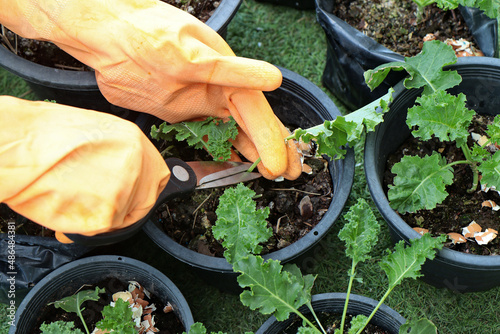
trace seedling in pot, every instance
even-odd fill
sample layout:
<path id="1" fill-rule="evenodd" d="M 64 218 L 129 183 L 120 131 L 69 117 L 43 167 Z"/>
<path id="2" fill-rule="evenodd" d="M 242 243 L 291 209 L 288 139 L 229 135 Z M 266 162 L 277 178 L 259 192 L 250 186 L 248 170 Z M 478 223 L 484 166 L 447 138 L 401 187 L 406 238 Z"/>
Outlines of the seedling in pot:
<path id="1" fill-rule="evenodd" d="M 85 309 L 82 304 L 87 301 L 97 301 L 100 299 L 99 294 L 105 293 L 105 289 L 97 287 L 93 290 L 82 290 L 71 296 L 65 297 L 47 305 L 54 305 L 55 308 L 60 308 L 69 313 L 76 313 L 82 322 L 86 334 L 99 334 L 112 332 L 112 331 L 123 334 L 136 334 L 157 332 L 158 330 L 155 326 L 154 319 L 151 314 L 156 310 L 155 306 L 144 299 L 145 296 L 150 298 L 150 293 L 137 282 L 130 280 L 128 290 L 115 293 L 112 297 L 113 301 L 104 307 L 101 312 L 102 318 L 95 326 L 91 333 L 82 313 Z M 40 328 L 42 334 L 85 334 L 79 329 L 74 327 L 74 322 L 59 321 L 48 323 L 43 323 Z M 170 312 L 172 307 L 168 304 L 164 312 Z"/>
<path id="2" fill-rule="evenodd" d="M 235 272 L 239 273 L 238 282 L 242 288 L 246 288 L 240 296 L 241 303 L 264 314 L 273 314 L 279 322 L 288 319 L 291 313 L 297 314 L 303 321 L 304 326 L 299 329 L 299 333 L 326 333 L 315 314 L 311 301 L 311 292 L 316 276 L 312 275 L 302 275 L 299 268 L 293 264 L 281 265 L 280 261 L 271 259 L 265 260 L 259 255 L 259 243 L 268 238 L 269 232 L 265 219 L 266 209 L 256 209 L 256 204 L 250 199 L 254 195 L 253 191 L 240 184 L 234 188 L 228 189 L 220 199 L 220 205 L 217 211 L 218 219 L 213 234 L 218 238 L 224 238 L 223 244 L 226 249 L 224 256 L 232 265 Z M 388 278 L 388 288 L 380 302 L 369 317 L 357 316 L 351 325 L 350 333 L 360 333 L 390 293 L 403 279 L 420 277 L 420 269 L 425 260 L 434 258 L 436 251 L 442 248 L 446 236 L 432 238 L 429 234 L 411 241 L 411 245 L 405 247 L 403 240 L 396 245 L 394 252 L 388 254 L 380 263 Z M 369 258 L 368 254 L 377 241 L 377 235 L 380 227 L 368 204 L 362 198 L 349 211 L 345 217 L 348 222 L 338 235 L 346 244 L 346 255 L 352 258 L 353 264 L 349 275 L 350 279 L 348 294 L 356 277 L 356 265 Z M 402 327 L 400 333 L 408 333 L 409 328 L 415 333 L 436 333 L 435 326 L 426 319 Z M 207 333 L 205 327 L 199 322 L 191 327 L 189 334 Z M 305 304 L 319 325 L 315 326 L 311 320 L 298 310 Z M 347 311 L 348 299 L 345 306 Z M 431 329 L 427 332 L 424 328 Z"/>
<path id="3" fill-rule="evenodd" d="M 500 141 L 500 118 L 496 116 L 493 123 L 489 125 L 487 132 L 488 137 L 481 143 L 475 142 L 472 148 L 467 145 L 469 134 L 468 129 L 475 112 L 465 107 L 466 97 L 462 92 L 456 96 L 450 94 L 445 91 L 461 83 L 461 76 L 455 71 L 443 71 L 443 67 L 455 63 L 457 59 L 451 47 L 439 41 L 425 42 L 422 53 L 412 58 L 406 58 L 404 62 L 395 62 L 384 64 L 364 74 L 371 89 L 373 89 L 382 81 L 391 70 L 406 70 L 411 76 L 404 81 L 405 88 L 423 88 L 423 93 L 416 101 L 416 105 L 408 110 L 406 123 L 410 128 L 415 127 L 412 132 L 413 136 L 425 141 L 435 137 L 444 142 L 453 143 L 464 152 L 465 159 L 448 163 L 438 152 L 421 158 L 417 156 L 404 156 L 401 161 L 393 166 L 392 172 L 396 174 L 394 185 L 390 185 L 388 195 L 392 207 L 402 213 L 415 211 L 421 209 L 433 209 L 449 195 L 444 187 L 453 183 L 453 166 L 459 164 L 468 164 L 473 171 L 473 182 L 468 192 L 476 191 L 481 174 L 481 184 L 500 189 L 500 174 L 498 168 L 500 164 L 500 152 L 490 153 L 487 149 L 488 145 Z"/>

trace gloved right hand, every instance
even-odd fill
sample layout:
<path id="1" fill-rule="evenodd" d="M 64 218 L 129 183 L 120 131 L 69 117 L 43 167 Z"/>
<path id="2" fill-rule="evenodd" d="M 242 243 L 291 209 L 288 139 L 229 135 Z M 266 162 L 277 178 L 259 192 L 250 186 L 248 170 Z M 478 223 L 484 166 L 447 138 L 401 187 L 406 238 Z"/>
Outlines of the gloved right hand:
<path id="1" fill-rule="evenodd" d="M 63 233 L 74 233 L 88 236 L 120 229 L 135 223 L 146 215 L 152 208 L 168 181 L 170 172 L 159 152 L 136 125 L 113 115 L 46 102 L 27 101 L 8 96 L 0 96 L 0 202 L 6 203 L 11 209 L 41 225 L 55 231 L 59 241 L 68 242 Z"/>
<path id="2" fill-rule="evenodd" d="M 183 11 L 158 0 L 0 0 L 0 22 L 18 34 L 24 37 L 51 41 L 76 58 L 95 69 L 97 81 L 101 92 L 111 103 L 129 109 L 150 113 L 170 123 L 210 116 L 226 118 L 232 114 L 242 130 L 234 145 L 251 162 L 260 157 L 259 171 L 267 178 L 272 179 L 281 176 L 291 179 L 297 178 L 301 172 L 300 155 L 295 144 L 283 142 L 288 132 L 274 114 L 262 92 L 277 89 L 281 84 L 281 73 L 277 68 L 265 62 L 237 57 L 221 36 L 205 24 Z"/>

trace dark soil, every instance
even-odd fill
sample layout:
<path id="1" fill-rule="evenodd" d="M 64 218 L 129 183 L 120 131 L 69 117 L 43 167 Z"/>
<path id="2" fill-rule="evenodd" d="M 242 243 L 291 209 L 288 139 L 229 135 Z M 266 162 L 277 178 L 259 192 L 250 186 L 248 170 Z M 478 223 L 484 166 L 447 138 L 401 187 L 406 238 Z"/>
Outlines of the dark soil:
<path id="1" fill-rule="evenodd" d="M 82 290 L 95 290 L 96 287 L 103 288 L 107 291 L 103 294 L 99 294 L 100 298 L 98 301 L 85 301 L 82 305 L 83 310 L 82 314 L 90 331 L 94 329 L 97 322 L 101 320 L 101 310 L 112 301 L 112 295 L 117 292 L 128 290 L 128 282 L 123 282 L 115 278 L 107 278 L 95 284 L 82 287 Z M 174 312 L 165 313 L 162 311 L 165 304 L 165 302 L 152 295 L 150 300 L 146 299 L 150 304 L 154 303 L 157 309 L 153 312 L 155 323 L 155 327 L 159 329 L 162 334 L 184 333 L 184 329 L 183 325 Z M 68 313 L 61 309 L 56 308 L 52 305 L 47 305 L 41 311 L 37 319 L 35 327 L 37 331 L 32 333 L 40 333 L 39 329 L 41 324 L 53 322 L 60 320 L 70 322 L 74 322 L 75 327 L 86 333 L 80 319 L 76 313 Z"/>
<path id="2" fill-rule="evenodd" d="M 47 41 L 38 41 L 21 37 L 6 29 L 5 37 L 7 37 L 12 47 L 16 50 L 18 55 L 28 60 L 41 65 L 68 70 L 85 71 L 93 71 L 93 69 L 77 60 L 52 43 Z M 207 21 L 219 5 L 220 1 L 210 0 L 190 0 L 186 1 L 166 0 L 162 1 L 188 12 L 203 22 Z M 0 45 L 7 46 L 5 42 L 0 37 Z"/>
<path id="3" fill-rule="evenodd" d="M 427 229 L 434 235 L 446 234 L 453 232 L 462 234 L 462 228 L 474 221 L 480 225 L 483 231 L 487 228 L 491 228 L 500 231 L 500 211 L 496 212 L 487 207 L 482 207 L 483 201 L 491 200 L 500 205 L 500 197 L 496 191 L 482 192 L 479 185 L 477 190 L 472 193 L 466 192 L 472 186 L 472 170 L 467 164 L 454 165 L 454 182 L 446 188 L 449 196 L 433 210 L 420 210 L 414 213 L 400 214 L 403 220 L 413 227 L 421 227 Z M 453 141 L 443 143 L 435 139 L 423 142 L 410 136 L 397 151 L 388 157 L 384 180 L 384 184 L 387 193 L 387 184 L 393 184 L 394 175 L 390 171 L 393 165 L 401 160 L 403 155 L 416 155 L 420 156 L 429 155 L 434 151 L 439 151 L 449 162 L 466 159 L 461 150 L 457 148 Z M 500 238 L 497 237 L 486 245 L 479 245 L 474 240 L 470 240 L 465 243 L 454 245 L 450 242 L 447 246 L 452 249 L 467 253 L 479 255 L 500 255 Z M 487 125 L 494 119 L 490 116 L 482 116 L 476 115 L 468 131 L 484 135 Z"/>
<path id="4" fill-rule="evenodd" d="M 448 38 L 457 39 L 463 38 L 472 43 L 473 38 L 470 32 L 458 10 L 444 11 L 433 4 L 426 7 L 421 20 L 416 19 L 417 5 L 411 0 L 375 0 L 368 3 L 364 0 L 335 0 L 333 14 L 348 23 L 390 50 L 408 57 L 418 54 L 422 50 L 424 36 L 430 33 L 434 34 L 439 40 L 443 41 Z"/>
<path id="5" fill-rule="evenodd" d="M 324 312 L 316 312 L 319 320 L 323 326 L 327 334 L 333 334 L 335 330 L 340 328 L 341 322 L 341 314 L 332 313 Z M 298 329 L 302 324 L 302 319 L 298 316 L 294 314 L 293 316 L 294 318 L 293 322 L 287 328 L 280 333 L 284 334 L 296 334 Z M 385 330 L 378 326 L 370 324 L 368 324 L 362 332 L 364 334 L 390 334 L 390 332 Z M 351 315 L 347 315 L 346 320 L 344 324 L 344 333 L 348 333 L 350 327 L 350 323 L 353 316 Z M 305 316 L 307 317 L 316 325 L 317 323 L 310 314 Z"/>
<path id="6" fill-rule="evenodd" d="M 260 197 L 256 198 L 257 208 L 270 207 L 268 222 L 273 231 L 273 235 L 263 248 L 262 255 L 283 248 L 296 241 L 308 233 L 322 218 L 327 211 L 334 191 L 331 176 L 327 167 L 327 161 L 321 158 L 311 158 L 304 161 L 313 168 L 313 173 L 309 175 L 304 173 L 295 181 L 284 180 L 283 182 L 276 182 L 261 178 L 245 183 L 249 187 Z M 215 213 L 218 203 L 218 199 L 226 187 L 203 190 L 197 190 L 186 198 L 177 198 L 162 205 L 158 208 L 153 219 L 158 219 L 166 234 L 178 243 L 198 252 L 208 255 L 222 257 L 224 250 L 222 246 L 211 234 L 211 226 L 215 224 L 217 217 Z M 200 160 L 204 161 L 212 159 L 204 151 L 187 148 L 183 143 L 176 143 L 177 149 L 172 154 L 186 161 Z M 300 203 L 305 197 L 309 197 L 312 208 L 311 214 L 300 215 Z"/>

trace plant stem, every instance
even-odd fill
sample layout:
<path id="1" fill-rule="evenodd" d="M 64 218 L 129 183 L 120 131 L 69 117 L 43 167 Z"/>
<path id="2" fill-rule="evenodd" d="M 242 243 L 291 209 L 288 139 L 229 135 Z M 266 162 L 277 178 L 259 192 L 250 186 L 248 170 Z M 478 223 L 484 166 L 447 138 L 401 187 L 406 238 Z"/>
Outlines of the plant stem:
<path id="1" fill-rule="evenodd" d="M 87 334 L 90 334 L 89 330 L 86 324 L 80 309 L 80 307 L 77 307 L 76 314 L 77 312 L 77 314 L 81 320 L 83 324 L 85 330 Z"/>
<path id="2" fill-rule="evenodd" d="M 316 332 L 322 334 L 326 334 L 325 330 L 323 328 L 318 320 L 316 315 L 310 302 L 309 302 L 306 304 L 311 311 L 313 315 L 320 327 L 321 327 L 322 331 L 321 331 L 308 319 L 299 311 L 297 310 L 294 311 L 298 316 L 302 318 L 304 322 L 305 322 Z"/>
<path id="3" fill-rule="evenodd" d="M 260 156 L 248 169 L 247 172 L 249 173 L 253 171 L 261 161 L 261 160 Z"/>
<path id="4" fill-rule="evenodd" d="M 471 186 L 472 187 L 467 190 L 468 193 L 471 193 L 475 191 L 478 185 L 479 179 L 479 172 L 477 167 L 477 163 L 473 161 L 471 153 L 466 143 L 465 143 L 460 146 L 464 154 L 468 164 L 470 164 L 473 174 L 473 181 Z"/>
<path id="5" fill-rule="evenodd" d="M 309 302 L 305 305 L 307 305 L 314 317 L 318 325 L 321 329 L 321 331 L 325 334 L 326 334 L 326 332 L 318 318 L 312 306 L 311 302 Z"/>
<path id="6" fill-rule="evenodd" d="M 340 330 L 340 334 L 342 334 L 344 328 L 346 315 L 347 313 L 349 298 L 351 291 L 355 275 L 356 262 L 355 264 L 354 261 L 352 263 L 349 282 L 347 291 L 346 296 L 343 312 L 341 320 Z"/>
<path id="7" fill-rule="evenodd" d="M 395 285 L 391 286 L 393 287 L 389 287 L 389 288 L 380 300 L 379 302 L 371 313 L 367 319 L 365 323 L 365 326 L 359 330 L 356 334 L 361 334 L 361 333 L 366 325 L 368 325 L 375 314 L 388 296 L 392 291 L 394 289 Z"/>

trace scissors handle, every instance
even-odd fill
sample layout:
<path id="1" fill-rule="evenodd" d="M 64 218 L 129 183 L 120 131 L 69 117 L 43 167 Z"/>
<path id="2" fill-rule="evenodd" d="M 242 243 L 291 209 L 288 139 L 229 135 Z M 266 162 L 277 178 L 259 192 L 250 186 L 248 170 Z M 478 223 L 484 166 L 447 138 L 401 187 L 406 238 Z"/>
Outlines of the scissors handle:
<path id="1" fill-rule="evenodd" d="M 180 159 L 176 158 L 166 158 L 165 161 L 171 173 L 170 178 L 165 188 L 160 194 L 156 203 L 155 207 L 173 198 L 181 196 L 190 193 L 195 189 L 197 182 L 196 176 L 194 172 L 189 165 Z"/>

